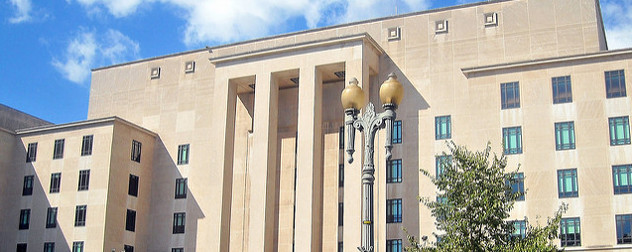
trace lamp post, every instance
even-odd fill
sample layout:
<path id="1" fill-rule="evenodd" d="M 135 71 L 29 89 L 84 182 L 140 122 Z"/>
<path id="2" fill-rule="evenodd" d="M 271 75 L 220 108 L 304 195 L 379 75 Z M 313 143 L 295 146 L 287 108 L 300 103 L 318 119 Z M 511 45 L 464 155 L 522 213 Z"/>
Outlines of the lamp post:
<path id="1" fill-rule="evenodd" d="M 355 134 L 356 129 L 364 133 L 364 149 L 365 153 L 362 171 L 362 195 L 363 199 L 362 208 L 362 242 L 358 249 L 363 252 L 370 252 L 374 250 L 373 233 L 373 200 L 374 168 L 374 141 L 376 134 L 379 129 L 386 128 L 386 139 L 385 143 L 386 155 L 386 161 L 390 160 L 392 145 L 392 134 L 393 122 L 397 116 L 395 112 L 403 97 L 403 88 L 401 84 L 394 73 L 391 73 L 385 82 L 381 85 L 379 93 L 380 99 L 383 105 L 384 112 L 376 114 L 373 104 L 369 102 L 362 116 L 358 117 L 359 109 L 367 102 L 363 91 L 358 85 L 357 78 L 352 78 L 348 85 L 342 92 L 341 97 L 341 101 L 345 111 L 345 127 L 347 134 L 347 142 L 346 151 L 348 154 L 348 163 L 352 163 L 353 159 Z"/>

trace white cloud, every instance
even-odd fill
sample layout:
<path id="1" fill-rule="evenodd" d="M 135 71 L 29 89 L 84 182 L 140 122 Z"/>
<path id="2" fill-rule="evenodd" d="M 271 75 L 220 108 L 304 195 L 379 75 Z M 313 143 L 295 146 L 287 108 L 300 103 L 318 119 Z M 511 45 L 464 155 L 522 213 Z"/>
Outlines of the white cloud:
<path id="1" fill-rule="evenodd" d="M 93 31 L 83 31 L 70 41 L 66 49 L 63 61 L 54 58 L 51 63 L 66 79 L 78 84 L 84 84 L 90 76 L 91 68 L 104 64 L 114 64 L 138 58 L 138 54 L 140 49 L 139 44 L 118 31 L 109 29 L 105 34 L 101 35 Z"/>
<path id="2" fill-rule="evenodd" d="M 602 1 L 602 7 L 601 5 L 604 20 L 608 45 L 608 49 L 616 49 L 632 47 L 632 0 L 621 0 L 617 1 L 611 0 L 606 1 Z"/>
<path id="3" fill-rule="evenodd" d="M 10 0 L 11 4 L 14 5 L 17 10 L 17 12 L 15 16 L 9 19 L 10 24 L 11 23 L 20 23 L 25 22 L 31 20 L 31 16 L 30 14 L 32 7 L 31 1 L 29 0 Z"/>
<path id="4" fill-rule="evenodd" d="M 112 16 L 119 17 L 131 15 L 144 6 L 157 3 L 171 5 L 183 11 L 182 19 L 186 20 L 183 42 L 189 46 L 211 42 L 217 42 L 224 43 L 265 36 L 278 32 L 286 32 L 289 20 L 304 19 L 308 28 L 362 20 L 396 14 L 396 3 L 399 13 L 422 10 L 429 7 L 430 0 L 228 0 L 114 0 L 74 0 L 81 4 L 89 10 L 96 8 L 105 8 Z"/>

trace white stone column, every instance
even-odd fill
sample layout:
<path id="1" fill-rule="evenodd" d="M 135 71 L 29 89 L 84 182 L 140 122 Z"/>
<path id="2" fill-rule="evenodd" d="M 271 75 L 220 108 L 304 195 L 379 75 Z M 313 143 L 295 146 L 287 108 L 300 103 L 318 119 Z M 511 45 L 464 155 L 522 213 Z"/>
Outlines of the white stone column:
<path id="1" fill-rule="evenodd" d="M 322 76 L 319 70 L 313 66 L 307 66 L 300 69 L 298 104 L 298 117 L 297 174 L 296 197 L 296 219 L 295 242 L 295 251 L 320 251 L 322 243 L 322 171 L 323 146 L 322 141 Z"/>
<path id="2" fill-rule="evenodd" d="M 275 177 L 277 165 L 278 97 L 278 85 L 276 81 L 271 78 L 271 74 L 266 72 L 256 75 L 254 110 L 253 155 L 253 161 L 250 172 L 251 185 L 250 189 L 250 206 L 248 251 L 272 251 L 274 244 L 274 216 L 276 188 Z"/>

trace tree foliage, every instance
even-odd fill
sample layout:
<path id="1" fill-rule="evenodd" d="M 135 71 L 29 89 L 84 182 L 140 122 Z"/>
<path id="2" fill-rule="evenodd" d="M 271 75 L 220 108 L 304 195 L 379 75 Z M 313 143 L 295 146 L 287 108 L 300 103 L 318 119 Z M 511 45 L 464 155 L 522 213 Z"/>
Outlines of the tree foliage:
<path id="1" fill-rule="evenodd" d="M 521 192 L 512 192 L 511 184 L 516 182 L 517 169 L 513 171 L 506 171 L 507 161 L 505 155 L 499 157 L 495 154 L 490 158 L 492 146 L 488 143 L 484 151 L 473 152 L 462 146 L 449 142 L 448 146 L 452 158 L 441 163 L 442 170 L 441 174 L 435 177 L 422 168 L 421 172 L 435 184 L 438 190 L 437 199 L 422 198 L 421 202 L 430 209 L 440 235 L 435 234 L 441 241 L 437 243 L 428 243 L 411 236 L 407 237 L 411 245 L 404 250 L 412 252 L 419 251 L 557 251 L 556 247 L 551 241 L 558 237 L 559 224 L 562 214 L 566 209 L 565 205 L 561 206 L 553 218 L 549 218 L 546 226 L 530 226 L 528 223 L 525 237 L 512 235 L 514 231 L 514 224 L 508 218 L 516 200 L 523 196 Z"/>

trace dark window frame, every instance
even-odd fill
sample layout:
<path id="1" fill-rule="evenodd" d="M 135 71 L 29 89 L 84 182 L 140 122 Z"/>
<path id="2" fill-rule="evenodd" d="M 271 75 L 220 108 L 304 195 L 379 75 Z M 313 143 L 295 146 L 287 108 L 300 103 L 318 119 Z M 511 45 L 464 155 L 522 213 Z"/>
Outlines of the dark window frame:
<path id="1" fill-rule="evenodd" d="M 604 73 L 606 92 L 606 98 L 611 98 L 626 97 L 626 91 L 625 74 L 623 69 L 620 70 L 606 71 Z"/>
<path id="2" fill-rule="evenodd" d="M 570 121 L 566 122 L 559 122 L 554 124 L 555 130 L 556 150 L 572 150 L 576 148 L 576 143 L 574 125 L 574 121 Z M 563 141 L 566 137 L 567 141 Z"/>
<path id="3" fill-rule="evenodd" d="M 615 215 L 616 233 L 617 240 L 617 244 L 632 244 L 632 214 L 624 214 L 622 215 Z M 626 231 L 627 229 L 629 233 L 624 234 L 625 229 Z"/>
<path id="4" fill-rule="evenodd" d="M 21 209 L 20 211 L 19 226 L 19 230 L 24 230 L 29 229 L 30 225 L 30 219 L 31 209 Z"/>
<path id="5" fill-rule="evenodd" d="M 444 173 L 445 171 L 445 165 L 451 166 L 453 161 L 452 160 L 452 155 L 440 155 L 435 157 L 435 177 L 438 179 L 440 175 Z"/>
<path id="6" fill-rule="evenodd" d="M 136 211 L 131 209 L 127 209 L 126 217 L 126 221 L 125 230 L 128 231 L 135 232 L 136 216 Z"/>
<path id="7" fill-rule="evenodd" d="M 16 247 L 16 252 L 27 252 L 27 243 L 18 243 Z"/>
<path id="8" fill-rule="evenodd" d="M 560 231 L 559 236 L 561 247 L 570 247 L 581 246 L 581 226 L 579 217 L 573 217 L 569 218 L 562 218 L 560 222 Z M 573 233 L 569 233 L 569 231 L 573 231 Z"/>
<path id="9" fill-rule="evenodd" d="M 142 147 L 142 143 L 136 140 L 132 140 L 131 157 L 131 159 L 132 161 L 140 163 L 141 161 Z"/>
<path id="10" fill-rule="evenodd" d="M 172 247 L 171 252 L 184 252 L 184 248 L 173 248 Z"/>
<path id="11" fill-rule="evenodd" d="M 139 177 L 135 175 L 131 174 L 130 174 L 129 178 L 128 191 L 128 195 L 136 197 L 138 197 L 139 185 Z"/>
<path id="12" fill-rule="evenodd" d="M 402 137 L 403 133 L 402 130 L 402 126 L 403 122 L 401 120 L 397 120 L 393 122 L 392 139 L 392 143 L 395 144 L 401 144 L 402 142 Z"/>
<path id="13" fill-rule="evenodd" d="M 85 135 L 87 136 L 83 136 L 82 140 L 81 155 L 82 156 L 87 156 L 92 155 L 93 143 L 93 135 Z"/>
<path id="14" fill-rule="evenodd" d="M 341 187 L 345 186 L 344 185 L 344 164 L 339 164 L 338 168 L 339 168 L 338 186 Z"/>
<path id="15" fill-rule="evenodd" d="M 523 172 L 519 172 L 514 174 L 513 181 L 508 181 L 506 182 L 509 187 L 511 187 L 511 192 L 514 193 L 520 193 L 520 196 L 515 200 L 518 201 L 525 201 L 525 191 L 524 180 L 525 180 Z"/>
<path id="16" fill-rule="evenodd" d="M 401 252 L 402 250 L 402 239 L 387 239 L 386 244 L 386 252 Z"/>
<path id="17" fill-rule="evenodd" d="M 26 161 L 27 163 L 36 161 L 37 153 L 37 147 L 38 143 L 36 142 L 32 143 L 29 143 L 27 146 Z"/>
<path id="18" fill-rule="evenodd" d="M 627 164 L 623 165 L 616 165 L 612 166 L 613 181 L 614 195 L 623 194 L 627 194 L 632 193 L 632 164 Z M 622 181 L 626 182 L 628 185 L 622 185 Z"/>
<path id="19" fill-rule="evenodd" d="M 56 207 L 49 207 L 47 210 L 46 224 L 46 228 L 56 228 L 57 226 L 57 222 L 58 208 Z"/>
<path id="20" fill-rule="evenodd" d="M 84 242 L 82 241 L 74 241 L 73 244 L 72 248 L 72 252 L 85 252 L 84 249 Z"/>
<path id="21" fill-rule="evenodd" d="M 177 163 L 179 165 L 184 165 L 189 163 L 190 148 L 190 144 L 183 144 L 178 146 L 178 150 Z"/>
<path id="22" fill-rule="evenodd" d="M 128 245 L 125 244 L 124 247 L 124 252 L 134 252 L 134 246 Z"/>
<path id="23" fill-rule="evenodd" d="M 608 118 L 609 124 L 609 128 L 610 144 L 611 146 L 624 145 L 629 145 L 631 142 L 630 133 L 630 129 L 629 116 L 622 116 L 620 117 L 614 117 Z M 623 132 L 619 133 L 619 126 Z"/>
<path id="24" fill-rule="evenodd" d="M 527 224 L 526 220 L 513 220 L 515 221 L 511 221 L 512 226 L 513 226 L 511 234 L 512 239 L 513 238 L 517 238 L 519 235 L 521 238 L 525 238 L 526 236 Z"/>
<path id="25" fill-rule="evenodd" d="M 572 87 L 571 80 L 570 76 L 561 76 L 557 77 L 553 77 L 551 83 L 552 81 L 553 104 L 570 103 L 572 102 Z"/>
<path id="26" fill-rule="evenodd" d="M 345 147 L 344 146 L 345 141 L 344 140 L 344 128 L 345 130 L 344 126 L 343 126 L 339 128 L 339 148 L 340 150 L 344 150 Z"/>
<path id="27" fill-rule="evenodd" d="M 81 227 L 86 225 L 86 223 L 87 205 L 77 205 L 75 211 L 75 219 L 74 226 L 77 227 Z"/>
<path id="28" fill-rule="evenodd" d="M 400 198 L 396 199 L 387 199 L 386 206 L 386 219 L 387 223 L 401 223 L 402 221 L 402 200 L 403 199 Z"/>
<path id="29" fill-rule="evenodd" d="M 522 154 L 523 152 L 522 139 L 522 133 L 521 126 L 516 126 L 514 127 L 508 127 L 502 128 L 504 153 L 506 155 L 518 154 Z M 516 146 L 514 147 L 509 147 L 511 138 L 516 138 L 516 139 Z"/>
<path id="30" fill-rule="evenodd" d="M 452 130 L 451 129 L 451 115 L 447 115 L 443 116 L 439 116 L 435 117 L 435 140 L 450 139 Z"/>
<path id="31" fill-rule="evenodd" d="M 188 184 L 187 186 L 188 179 L 186 178 L 176 178 L 175 189 L 175 199 L 183 199 L 187 198 L 188 188 Z"/>
<path id="32" fill-rule="evenodd" d="M 56 172 L 58 173 L 53 173 L 51 174 L 50 185 L 49 193 L 58 193 L 60 192 L 61 180 L 61 172 Z"/>
<path id="33" fill-rule="evenodd" d="M 23 187 L 22 195 L 25 196 L 32 195 L 33 191 L 34 184 L 34 175 L 26 175 L 28 176 L 24 176 L 24 180 Z"/>
<path id="34" fill-rule="evenodd" d="M 402 159 L 393 159 L 388 162 L 387 172 L 386 183 L 401 183 L 402 181 Z"/>
<path id="35" fill-rule="evenodd" d="M 515 82 L 501 83 L 500 87 L 501 89 L 501 109 L 507 109 L 520 108 L 520 93 L 519 82 Z"/>
<path id="36" fill-rule="evenodd" d="M 344 203 L 340 202 L 339 201 L 338 208 L 338 226 L 343 226 L 344 224 Z"/>
<path id="37" fill-rule="evenodd" d="M 79 174 L 78 191 L 80 191 L 89 190 L 90 172 L 90 170 L 81 170 L 80 169 Z"/>
<path id="38" fill-rule="evenodd" d="M 55 250 L 55 243 L 53 242 L 45 242 L 44 245 L 44 250 L 42 251 L 47 252 L 54 252 Z"/>
<path id="39" fill-rule="evenodd" d="M 577 169 L 573 168 L 574 169 L 566 169 L 558 170 L 557 174 L 558 182 L 558 198 L 565 198 L 578 197 L 578 180 Z M 567 191 L 566 188 L 570 185 L 567 185 L 567 180 L 569 177 L 571 180 L 571 191 Z"/>
<path id="40" fill-rule="evenodd" d="M 181 234 L 185 233 L 186 219 L 186 213 L 182 212 L 176 212 L 178 213 L 174 213 L 173 222 L 173 228 L 172 233 L 175 234 Z"/>
<path id="41" fill-rule="evenodd" d="M 64 153 L 65 139 L 58 139 L 54 141 L 53 159 L 62 159 L 64 155 Z"/>

